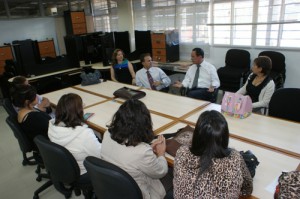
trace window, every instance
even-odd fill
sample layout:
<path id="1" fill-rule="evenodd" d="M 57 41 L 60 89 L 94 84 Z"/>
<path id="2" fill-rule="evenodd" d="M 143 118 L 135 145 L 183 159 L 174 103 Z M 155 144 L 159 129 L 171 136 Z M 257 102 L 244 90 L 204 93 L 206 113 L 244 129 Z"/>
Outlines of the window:
<path id="1" fill-rule="evenodd" d="M 181 43 L 197 44 L 228 45 L 241 46 L 299 48 L 300 46 L 300 0 L 203 0 L 155 0 L 151 1 L 141 0 L 133 0 L 134 26 L 136 30 L 165 30 L 178 29 Z"/>
<path id="2" fill-rule="evenodd" d="M 117 31 L 118 29 L 118 21 L 117 8 L 117 4 L 115 1 L 107 0 L 93 0 L 93 5 L 94 23 L 96 31 L 108 32 Z"/>

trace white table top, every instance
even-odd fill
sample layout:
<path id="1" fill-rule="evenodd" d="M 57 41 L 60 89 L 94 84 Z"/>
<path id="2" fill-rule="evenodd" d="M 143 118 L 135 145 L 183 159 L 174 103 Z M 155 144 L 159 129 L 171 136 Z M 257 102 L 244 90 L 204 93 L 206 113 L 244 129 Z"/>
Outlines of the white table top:
<path id="1" fill-rule="evenodd" d="M 255 154 L 258 159 L 260 163 L 256 169 L 256 174 L 253 180 L 254 189 L 252 195 L 259 198 L 273 198 L 273 196 L 275 189 L 273 182 L 277 180 L 278 176 L 280 175 L 282 171 L 291 171 L 296 169 L 299 163 L 299 159 L 290 157 L 286 155 L 282 154 L 250 144 L 241 141 L 230 137 L 229 147 L 234 148 L 239 151 L 243 150 L 244 151 L 251 150 Z M 185 123 L 178 123 L 163 131 L 161 134 L 166 133 L 171 133 L 175 132 L 180 128 L 187 126 Z M 166 155 L 167 158 L 174 160 L 173 156 Z"/>
<path id="2" fill-rule="evenodd" d="M 126 84 L 111 81 L 107 81 L 105 82 L 100 82 L 102 83 L 87 86 L 83 86 L 79 85 L 74 86 L 74 88 L 79 89 L 83 91 L 89 92 L 94 94 L 104 96 L 109 98 L 113 98 L 114 96 L 113 94 L 116 90 L 125 86 L 133 89 L 139 89 L 141 88 L 132 85 Z"/>
<path id="3" fill-rule="evenodd" d="M 139 99 L 146 104 L 147 108 L 153 111 L 166 115 L 177 118 L 181 117 L 197 108 L 207 105 L 210 102 L 199 100 L 171 94 L 147 89 L 140 89 L 145 92 L 146 92 L 146 97 Z"/>
<path id="4" fill-rule="evenodd" d="M 121 104 L 113 100 L 108 101 L 88 108 L 84 110 L 86 114 L 87 112 L 92 113 L 96 113 L 88 120 L 88 124 L 97 129 L 97 127 L 100 131 L 104 131 L 107 130 L 107 125 L 111 124 L 112 118 L 113 116 L 120 106 Z M 153 129 L 154 131 L 167 125 L 174 121 L 173 120 L 151 113 L 151 116 L 153 124 Z"/>
<path id="5" fill-rule="evenodd" d="M 81 91 L 80 90 L 69 87 L 70 88 L 67 88 L 44 94 L 41 96 L 48 98 L 53 105 L 57 105 L 58 102 L 62 95 L 70 93 L 74 93 L 78 94 L 82 98 L 84 106 L 87 107 L 106 100 L 108 99 L 101 97 Z"/>
<path id="6" fill-rule="evenodd" d="M 275 147 L 280 149 L 287 150 L 300 158 L 300 123 L 292 122 L 288 121 L 257 114 L 251 114 L 248 118 L 242 119 L 235 118 L 225 115 L 225 117 L 228 123 L 230 132 L 232 136 L 236 136 L 248 139 L 253 141 L 256 143 L 260 143 L 264 145 L 268 145 L 270 147 Z M 217 104 L 210 104 L 203 109 L 186 118 L 185 120 L 194 124 L 196 123 L 198 118 L 201 113 L 207 110 L 214 110 L 221 111 L 221 106 Z"/>

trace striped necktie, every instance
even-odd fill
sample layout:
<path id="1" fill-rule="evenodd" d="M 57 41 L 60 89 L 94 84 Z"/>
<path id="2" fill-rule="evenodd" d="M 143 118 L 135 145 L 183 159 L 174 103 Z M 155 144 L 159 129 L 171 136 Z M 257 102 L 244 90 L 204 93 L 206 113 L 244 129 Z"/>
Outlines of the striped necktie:
<path id="1" fill-rule="evenodd" d="M 147 73 L 148 80 L 152 90 L 156 90 L 156 86 L 154 85 L 154 81 L 148 69 L 146 73 Z"/>

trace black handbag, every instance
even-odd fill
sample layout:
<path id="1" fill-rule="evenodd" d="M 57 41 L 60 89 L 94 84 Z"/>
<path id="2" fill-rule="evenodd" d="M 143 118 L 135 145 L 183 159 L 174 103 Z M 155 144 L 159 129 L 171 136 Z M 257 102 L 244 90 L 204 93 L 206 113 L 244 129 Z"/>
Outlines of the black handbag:
<path id="1" fill-rule="evenodd" d="M 86 70 L 84 71 L 80 74 L 81 80 L 82 78 L 81 85 L 84 86 L 100 83 L 101 74 L 99 70 L 93 70 L 95 71 L 88 70 L 90 71 Z"/>
<path id="2" fill-rule="evenodd" d="M 147 95 L 146 94 L 146 93 L 142 91 L 133 89 L 126 87 L 122 87 L 124 88 L 121 88 L 115 91 L 113 94 L 115 97 L 119 97 L 125 99 L 139 99 Z"/>
<path id="3" fill-rule="evenodd" d="M 256 168 L 259 164 L 259 161 L 258 161 L 256 156 L 249 150 L 245 152 L 244 151 L 240 151 L 240 153 L 242 156 L 250 172 L 252 179 L 255 175 L 255 172 Z"/>

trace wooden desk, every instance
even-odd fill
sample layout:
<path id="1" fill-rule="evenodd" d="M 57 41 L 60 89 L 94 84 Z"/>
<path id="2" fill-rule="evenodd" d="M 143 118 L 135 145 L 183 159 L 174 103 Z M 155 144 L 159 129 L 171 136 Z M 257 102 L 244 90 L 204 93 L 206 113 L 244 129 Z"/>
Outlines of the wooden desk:
<path id="1" fill-rule="evenodd" d="M 300 123 L 291 122 L 284 120 L 279 119 L 257 114 L 251 114 L 250 116 L 244 119 L 239 119 L 224 115 L 228 123 L 231 136 L 236 138 L 256 145 L 261 146 L 284 153 L 300 159 Z M 200 110 L 182 120 L 188 123 L 195 125 L 198 118 L 201 113 L 207 110 L 214 110 L 221 111 L 221 106 L 217 104 L 211 104 Z"/>
<path id="2" fill-rule="evenodd" d="M 56 106 L 58 102 L 62 95 L 70 93 L 74 93 L 78 94 L 82 98 L 85 108 L 107 100 L 107 98 L 100 97 L 92 94 L 81 91 L 80 90 L 69 87 L 69 88 L 59 90 L 42 95 L 44 97 L 48 98 L 52 104 L 52 105 Z"/>
<path id="3" fill-rule="evenodd" d="M 125 86 L 134 89 L 139 89 L 141 88 L 132 85 L 126 84 L 110 81 L 105 81 L 107 82 L 102 82 L 99 84 L 97 84 L 86 86 L 77 85 L 73 87 L 73 88 L 84 91 L 90 93 L 100 96 L 111 98 L 114 98 L 113 92 L 120 88 L 124 87 Z"/>
<path id="4" fill-rule="evenodd" d="M 103 103 L 97 104 L 99 105 L 92 106 L 84 110 L 87 112 L 95 113 L 88 121 L 87 123 L 94 129 L 102 133 L 104 133 L 107 129 L 107 125 L 111 124 L 112 118 L 113 116 L 120 106 L 122 104 L 114 100 L 110 100 Z M 159 115 L 152 113 L 151 112 L 151 116 L 153 124 L 153 131 L 158 130 L 164 127 L 173 123 L 174 121 L 168 118 L 163 117 Z"/>
<path id="5" fill-rule="evenodd" d="M 104 66 L 102 62 L 87 64 L 86 65 L 84 61 L 80 61 L 80 66 L 90 66 L 94 69 L 103 70 L 109 70 L 110 68 L 110 66 Z M 131 64 L 138 63 L 140 62 L 140 60 L 134 60 L 129 62 L 133 63 Z"/>
<path id="6" fill-rule="evenodd" d="M 253 179 L 253 185 L 254 187 L 252 195 L 259 198 L 273 198 L 274 192 L 276 188 L 271 186 L 272 183 L 277 180 L 282 171 L 291 171 L 295 169 L 299 163 L 299 159 L 295 158 L 266 149 L 247 143 L 231 137 L 229 143 L 229 147 L 234 148 L 239 151 L 244 150 L 242 151 L 251 150 L 255 154 L 258 159 L 260 163 L 257 168 L 255 177 Z M 176 124 L 164 130 L 160 134 L 176 132 L 180 128 L 187 126 L 185 123 L 176 123 Z M 174 158 L 167 154 L 166 156 L 170 164 L 174 164 L 173 163 Z"/>
<path id="7" fill-rule="evenodd" d="M 210 102 L 180 96 L 147 89 L 140 89 L 145 92 L 146 92 L 146 96 L 140 100 L 146 104 L 147 108 L 156 113 L 163 115 L 167 117 L 178 118 L 182 117 L 196 110 L 198 110 L 210 103 Z"/>

